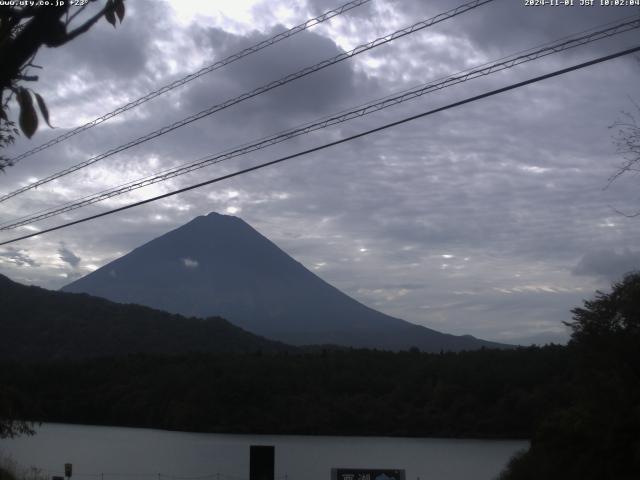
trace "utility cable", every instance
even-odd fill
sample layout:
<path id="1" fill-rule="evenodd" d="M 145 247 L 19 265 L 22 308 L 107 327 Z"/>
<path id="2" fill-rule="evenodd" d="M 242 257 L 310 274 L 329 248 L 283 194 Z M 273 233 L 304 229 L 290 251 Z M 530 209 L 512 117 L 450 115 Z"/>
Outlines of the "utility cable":
<path id="1" fill-rule="evenodd" d="M 368 103 L 351 110 L 346 110 L 338 114 L 276 134 L 225 152 L 207 156 L 184 165 L 165 170 L 157 174 L 140 179 L 52 208 L 47 209 L 17 218 L 0 224 L 0 230 L 9 230 L 93 204 L 141 188 L 192 172 L 199 169 L 265 148 L 308 133 L 370 114 L 445 88 L 476 78 L 492 74 L 543 57 L 629 31 L 640 27 L 640 18 L 634 16 L 634 20 L 626 20 L 605 29 L 553 44 L 547 44 L 542 48 L 528 50 L 523 54 L 477 68 L 463 71 L 441 80 L 423 85 L 377 101 Z"/>
<path id="2" fill-rule="evenodd" d="M 338 63 L 402 37 L 409 35 L 495 0 L 473 0 L 441 14 L 392 33 L 368 43 L 359 46 L 349 52 L 345 52 L 269 83 L 219 104 L 215 105 L 183 119 L 154 131 L 120 146 L 44 178 L 0 197 L 0 203 L 10 198 L 86 167 L 106 158 L 172 131 L 254 97 Z"/>
<path id="3" fill-rule="evenodd" d="M 166 198 L 254 171 L 319 151 L 360 138 L 437 113 L 499 94 L 554 77 L 640 51 L 640 46 L 628 49 L 546 74 L 500 88 L 434 109 L 393 122 L 325 144 L 244 169 L 170 192 L 104 212 L 66 223 L 37 232 L 0 242 L 0 247 L 19 241 L 72 226 Z"/>
<path id="4" fill-rule="evenodd" d="M 200 77 L 268 47 L 339 15 L 369 2 L 371 0 L 353 0 L 335 9 L 326 12 L 301 24 L 233 54 L 184 77 L 163 86 L 147 94 L 95 119 L 54 138 L 49 141 L 8 160 L 12 164 L 46 149 L 100 124 L 118 115 L 145 103 L 154 98 L 188 83 Z"/>

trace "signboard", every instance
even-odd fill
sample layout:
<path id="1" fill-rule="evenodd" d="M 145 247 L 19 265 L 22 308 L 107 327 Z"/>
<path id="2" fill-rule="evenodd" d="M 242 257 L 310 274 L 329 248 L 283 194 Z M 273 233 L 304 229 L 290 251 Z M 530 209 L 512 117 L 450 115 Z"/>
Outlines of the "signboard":
<path id="1" fill-rule="evenodd" d="M 335 480 L 405 480 L 405 470 L 401 469 L 376 469 L 354 468 L 336 468 L 332 470 L 332 479 Z"/>
<path id="2" fill-rule="evenodd" d="M 250 445 L 250 480 L 274 480 L 275 447 L 271 445 Z"/>

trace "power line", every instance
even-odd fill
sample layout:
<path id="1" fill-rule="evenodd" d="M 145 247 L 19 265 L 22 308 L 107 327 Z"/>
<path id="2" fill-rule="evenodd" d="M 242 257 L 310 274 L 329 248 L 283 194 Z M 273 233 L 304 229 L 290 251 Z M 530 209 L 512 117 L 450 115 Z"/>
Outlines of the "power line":
<path id="1" fill-rule="evenodd" d="M 504 60 L 486 64 L 481 68 L 469 69 L 438 81 L 429 83 L 374 102 L 370 102 L 354 109 L 344 111 L 338 114 L 270 136 L 223 153 L 208 156 L 187 164 L 163 171 L 155 175 L 132 181 L 117 187 L 93 194 L 57 207 L 43 210 L 0 224 L 0 230 L 9 230 L 93 204 L 122 194 L 176 177 L 215 164 L 280 143 L 295 137 L 370 114 L 445 88 L 476 78 L 498 72 L 543 57 L 629 31 L 640 27 L 640 18 L 633 16 L 634 20 L 625 20 L 608 28 L 594 31 L 579 37 L 555 43 L 546 43 L 544 47 L 536 49 L 530 49 L 521 55 L 509 57 Z"/>
<path id="2" fill-rule="evenodd" d="M 190 116 L 154 131 L 137 139 L 122 145 L 42 179 L 0 197 L 0 202 L 74 172 L 113 155 L 158 137 L 167 133 L 261 94 L 338 63 L 407 35 L 414 33 L 495 0 L 473 0 L 441 14 L 392 33 L 368 43 L 359 46 L 348 52 L 344 52 L 333 57 L 264 85 L 244 94 L 208 108 Z"/>
<path id="3" fill-rule="evenodd" d="M 118 108 L 36 147 L 8 160 L 12 164 L 35 154 L 102 123 L 118 115 L 145 103 L 154 98 L 225 66 L 288 38 L 364 4 L 371 0 L 353 0 L 335 9 L 331 10 L 294 27 L 231 55 L 182 78 L 165 85 L 160 88 L 149 93 Z"/>
<path id="4" fill-rule="evenodd" d="M 286 156 L 232 173 L 225 175 L 131 204 L 70 222 L 9 240 L 0 243 L 1 246 L 65 228 L 153 202 L 172 196 L 225 180 L 322 150 L 363 137 L 424 117 L 486 98 L 531 84 L 567 73 L 640 51 L 640 45 L 622 51 L 536 77 L 500 88 L 434 109 L 393 122 L 332 142 Z"/>

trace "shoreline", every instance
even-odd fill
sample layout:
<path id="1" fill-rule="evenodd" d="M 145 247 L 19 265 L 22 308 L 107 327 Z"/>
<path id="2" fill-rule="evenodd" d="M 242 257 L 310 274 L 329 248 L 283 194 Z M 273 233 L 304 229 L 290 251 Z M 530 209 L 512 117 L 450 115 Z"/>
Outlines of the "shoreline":
<path id="1" fill-rule="evenodd" d="M 131 429 L 142 431 L 165 433 L 192 434 L 248 437 L 246 436 L 261 437 L 302 437 L 325 438 L 369 439 L 373 438 L 388 439 L 431 440 L 444 440 L 477 441 L 481 442 L 494 441 L 529 441 L 532 439 L 525 437 L 508 437 L 494 436 L 490 437 L 472 436 L 431 436 L 409 435 L 371 434 L 362 434 L 358 433 L 350 434 L 318 433 L 294 433 L 278 432 L 274 433 L 262 432 L 212 431 L 201 431 L 168 429 L 146 426 L 82 423 L 67 421 L 63 422 L 51 421 L 33 422 L 36 433 L 32 436 L 38 435 L 37 429 L 44 425 L 67 426 L 94 428 L 123 429 Z M 31 437 L 31 435 L 23 435 L 15 438 Z M 12 439 L 8 438 L 6 439 L 0 439 L 0 447 L 3 441 Z"/>

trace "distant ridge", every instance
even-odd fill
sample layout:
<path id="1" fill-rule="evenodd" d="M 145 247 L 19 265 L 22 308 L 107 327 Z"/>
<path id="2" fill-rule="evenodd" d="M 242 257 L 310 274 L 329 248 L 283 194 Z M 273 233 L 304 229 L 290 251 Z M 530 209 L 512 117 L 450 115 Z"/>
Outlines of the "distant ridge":
<path id="1" fill-rule="evenodd" d="M 456 336 L 442 333 L 389 316 L 365 306 L 322 280 L 288 255 L 238 217 L 210 213 L 200 217 L 141 246 L 129 253 L 63 288 L 67 292 L 87 293 L 121 303 L 134 303 L 188 316 L 204 317 L 218 315 L 251 332 L 294 345 L 327 344 L 397 350 L 415 347 L 428 352 L 469 350 L 483 347 L 507 347 L 501 344 L 480 340 L 468 335 Z"/>
<path id="2" fill-rule="evenodd" d="M 91 296 L 45 290 L 38 287 L 21 285 L 0 274 L 0 360 L 33 361 L 118 356 L 141 353 L 151 354 L 230 353 L 279 352 L 294 348 L 256 336 L 241 329 L 220 318 L 197 319 L 189 318 L 136 305 L 124 305 Z"/>

